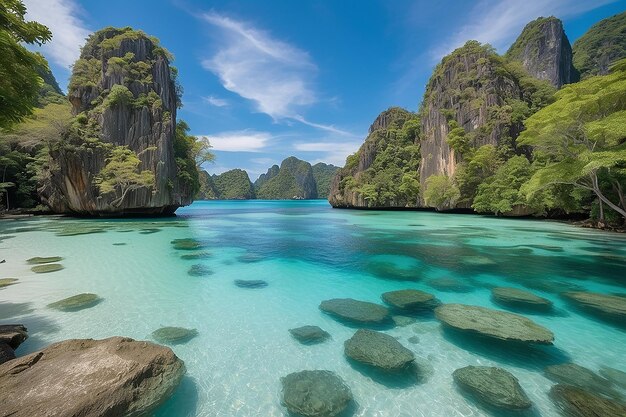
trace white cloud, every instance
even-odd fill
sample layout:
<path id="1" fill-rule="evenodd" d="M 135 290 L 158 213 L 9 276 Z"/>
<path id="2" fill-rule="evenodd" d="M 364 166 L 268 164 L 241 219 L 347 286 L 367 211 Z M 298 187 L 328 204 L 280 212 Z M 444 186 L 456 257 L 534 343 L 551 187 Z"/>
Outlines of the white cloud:
<path id="1" fill-rule="evenodd" d="M 304 143 L 295 143 L 293 146 L 294 150 L 304 152 L 321 152 L 324 156 L 316 160 L 316 162 L 322 162 L 340 166 L 344 165 L 347 156 L 355 152 L 361 144 L 361 142 L 308 142 Z"/>
<path id="2" fill-rule="evenodd" d="M 74 63 L 80 54 L 80 48 L 91 31 L 87 29 L 85 24 L 79 16 L 81 12 L 79 7 L 74 0 L 23 0 L 27 8 L 27 20 L 34 20 L 47 26 L 51 31 L 53 36 L 51 41 L 43 45 L 41 48 L 42 53 L 49 59 L 62 66 L 68 67 Z"/>
<path id="3" fill-rule="evenodd" d="M 256 164 L 262 165 L 264 166 L 268 166 L 268 167 L 273 165 L 276 163 L 274 159 L 270 158 L 254 158 L 250 159 L 250 161 Z"/>
<path id="4" fill-rule="evenodd" d="M 212 146 L 212 150 L 232 152 L 260 152 L 266 147 L 268 142 L 272 137 L 269 133 L 263 132 L 258 132 L 247 130 L 242 131 L 224 132 L 214 135 L 198 135 L 198 136 L 207 138 Z"/>
<path id="5" fill-rule="evenodd" d="M 504 52 L 521 32 L 524 26 L 531 21 L 541 16 L 545 17 L 553 15 L 561 19 L 578 15 L 606 4 L 612 3 L 617 0 L 526 0 L 522 1 L 516 0 L 483 0 L 476 3 L 472 10 L 464 20 L 469 23 L 463 26 L 451 37 L 431 50 L 431 59 L 436 62 L 456 48 L 461 46 L 468 40 L 477 40 L 483 43 L 488 43 L 495 47 L 499 52 Z"/>
<path id="6" fill-rule="evenodd" d="M 212 96 L 206 96 L 208 97 L 203 97 L 202 99 L 209 104 L 216 107 L 224 107 L 229 105 L 229 104 L 228 100 Z"/>

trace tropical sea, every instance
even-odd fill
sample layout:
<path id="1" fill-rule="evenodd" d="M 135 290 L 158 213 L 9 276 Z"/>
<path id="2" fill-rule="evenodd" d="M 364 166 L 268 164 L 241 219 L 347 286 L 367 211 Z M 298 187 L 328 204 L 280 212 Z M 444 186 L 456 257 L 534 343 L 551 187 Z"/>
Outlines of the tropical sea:
<path id="1" fill-rule="evenodd" d="M 178 326 L 198 330 L 196 338 L 170 347 L 185 363 L 188 371 L 177 393 L 157 411 L 157 416 L 287 416 L 287 411 L 281 404 L 281 377 L 304 369 L 327 369 L 340 375 L 353 392 L 355 403 L 348 416 L 480 416 L 495 415 L 454 386 L 452 371 L 468 365 L 500 366 L 514 374 L 535 406 L 521 416 L 559 416 L 547 393 L 553 384 L 542 372 L 546 365 L 573 362 L 596 371 L 605 364 L 626 371 L 626 332 L 619 324 L 606 322 L 571 307 L 558 293 L 577 290 L 626 294 L 626 236 L 581 228 L 557 222 L 418 212 L 334 210 L 324 201 L 201 201 L 179 210 L 175 218 L 147 219 L 82 219 L 51 217 L 0 220 L 0 274 L 0 278 L 19 278 L 17 283 L 0 290 L 0 324 L 21 323 L 28 327 L 30 338 L 15 352 L 20 356 L 68 338 L 104 338 L 117 335 L 152 341 L 151 332 L 163 326 Z M 346 360 L 342 345 L 356 330 L 319 310 L 320 301 L 335 298 L 351 298 L 379 303 L 382 292 L 412 288 L 432 293 L 443 303 L 461 303 L 508 310 L 490 299 L 492 286 L 508 286 L 529 290 L 554 302 L 554 310 L 546 314 L 509 310 L 526 316 L 555 333 L 554 346 L 510 347 L 445 331 L 432 313 L 418 314 L 411 325 L 382 328 L 415 354 L 425 371 L 419 380 L 409 382 L 383 378 Z M 95 293 L 104 300 L 90 309 L 64 313 L 45 307 L 50 303 L 80 293 Z M 332 339 L 318 345 L 302 345 L 287 330 L 304 325 L 317 325 L 331 334 Z M 25 260 L 38 256 L 62 256 L 63 270 L 36 275 Z M 256 289 L 235 287 L 236 279 L 266 280 L 268 286 Z M 175 239 L 192 239 L 201 247 L 193 251 L 174 248 Z M 434 285 L 442 277 L 461 281 L 451 288 Z M 182 255 L 203 252 L 195 260 Z"/>

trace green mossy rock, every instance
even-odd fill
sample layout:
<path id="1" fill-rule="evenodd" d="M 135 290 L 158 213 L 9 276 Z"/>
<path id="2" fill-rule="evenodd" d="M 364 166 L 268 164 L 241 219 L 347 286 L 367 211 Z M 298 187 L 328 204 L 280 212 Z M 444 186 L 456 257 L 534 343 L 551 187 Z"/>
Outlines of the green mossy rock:
<path id="1" fill-rule="evenodd" d="M 562 296 L 570 302 L 583 309 L 600 316 L 623 321 L 621 322 L 626 322 L 626 298 L 614 295 L 610 295 L 598 293 L 581 291 L 563 292 Z"/>
<path id="2" fill-rule="evenodd" d="M 617 402 L 588 392 L 578 387 L 564 384 L 557 384 L 551 388 L 549 395 L 553 401 L 562 412 L 563 415 L 569 417 L 593 417 L 626 416 L 626 406 Z"/>
<path id="3" fill-rule="evenodd" d="M 34 257 L 27 260 L 27 263 L 31 265 L 35 265 L 53 263 L 63 260 L 63 257 L 57 256 L 53 256 L 49 257 Z"/>
<path id="4" fill-rule="evenodd" d="M 203 248 L 204 246 L 201 242 L 195 239 L 188 238 L 184 239 L 176 239 L 171 241 L 174 249 L 179 250 L 197 250 Z"/>
<path id="5" fill-rule="evenodd" d="M 57 264 L 56 263 L 52 264 L 46 264 L 33 266 L 31 269 L 32 272 L 39 273 L 49 273 L 59 271 L 63 269 L 64 268 L 61 264 Z"/>
<path id="6" fill-rule="evenodd" d="M 282 402 L 290 413 L 301 416 L 310 417 L 335 417 L 344 411 L 353 399 L 352 393 L 342 379 L 333 372 L 324 370 L 316 370 L 310 371 L 306 370 L 293 373 L 281 378 L 282 390 Z"/>
<path id="7" fill-rule="evenodd" d="M 289 329 L 290 334 L 297 340 L 303 344 L 307 345 L 320 343 L 330 338 L 330 334 L 317 326 L 307 325 L 297 328 Z"/>
<path id="8" fill-rule="evenodd" d="M 70 297 L 66 298 L 48 305 L 49 308 L 56 309 L 62 311 L 77 311 L 95 306 L 97 304 L 103 300 L 95 294 L 89 293 L 83 293 Z"/>
<path id="9" fill-rule="evenodd" d="M 0 288 L 2 288 L 15 284 L 18 280 L 19 279 L 13 278 L 4 278 L 0 279 Z"/>
<path id="10" fill-rule="evenodd" d="M 381 297 L 384 302 L 393 307 L 398 309 L 412 311 L 433 309 L 437 304 L 435 296 L 431 294 L 422 291 L 411 289 L 402 290 L 387 292 L 382 294 Z"/>
<path id="11" fill-rule="evenodd" d="M 387 334 L 371 330 L 363 329 L 359 329 L 351 338 L 344 343 L 344 353 L 350 358 L 358 362 L 389 372 L 395 372 L 408 370 L 415 358 L 413 352 L 406 348 L 393 337 Z"/>
<path id="12" fill-rule="evenodd" d="M 520 385 L 516 377 L 509 372 L 503 369 L 495 367 L 475 366 L 469 366 L 454 371 L 453 376 L 455 382 L 464 390 L 470 393 L 482 402 L 494 407 L 511 410 L 522 410 L 530 408 L 533 405 Z"/>
<path id="13" fill-rule="evenodd" d="M 351 322 L 363 324 L 381 324 L 385 322 L 389 319 L 389 312 L 387 308 L 378 304 L 346 298 L 347 299 L 334 299 L 322 301 L 319 307 L 321 310 L 335 317 Z"/>
<path id="14" fill-rule="evenodd" d="M 160 343 L 173 344 L 178 344 L 185 343 L 192 339 L 198 335 L 197 329 L 188 329 L 180 327 L 168 327 L 170 326 L 160 328 L 152 332 L 152 336 L 156 341 Z"/>

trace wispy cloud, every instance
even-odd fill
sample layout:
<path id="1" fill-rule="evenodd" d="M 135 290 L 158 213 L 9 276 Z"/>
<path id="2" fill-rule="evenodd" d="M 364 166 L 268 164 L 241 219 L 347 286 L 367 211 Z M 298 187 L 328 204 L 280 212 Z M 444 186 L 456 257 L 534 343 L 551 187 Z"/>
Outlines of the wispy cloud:
<path id="1" fill-rule="evenodd" d="M 52 41 L 42 46 L 41 51 L 47 58 L 64 67 L 68 67 L 74 63 L 80 54 L 80 48 L 84 43 L 86 38 L 90 32 L 80 17 L 81 9 L 74 0 L 23 0 L 27 8 L 27 19 L 36 21 L 45 25 L 50 29 L 53 35 Z"/>
<path id="2" fill-rule="evenodd" d="M 216 107 L 225 107 L 229 105 L 229 101 L 225 99 L 220 98 L 213 96 L 205 96 L 207 97 L 202 97 L 203 101 L 204 101 L 209 104 Z"/>
<path id="3" fill-rule="evenodd" d="M 347 156 L 355 152 L 361 144 L 361 142 L 313 142 L 295 143 L 293 146 L 294 150 L 304 152 L 319 152 L 324 153 L 322 157 L 317 159 L 316 162 L 323 162 L 333 164 L 339 166 L 343 166 Z"/>
<path id="4" fill-rule="evenodd" d="M 273 136 L 266 132 L 259 132 L 247 130 L 242 131 L 224 132 L 213 135 L 198 135 L 198 136 L 207 138 L 212 146 L 212 150 L 232 152 L 260 152 L 265 148 L 272 137 Z"/>
<path id="5" fill-rule="evenodd" d="M 449 38 L 431 49 L 430 55 L 433 62 L 437 62 L 444 56 L 456 48 L 461 46 L 468 40 L 477 40 L 483 43 L 488 43 L 495 47 L 499 52 L 504 52 L 512 43 L 527 23 L 541 16 L 546 17 L 552 15 L 563 19 L 568 17 L 575 16 L 610 3 L 613 3 L 618 0 L 526 0 L 522 1 L 516 0 L 483 0 L 476 3 L 465 20 L 467 24 L 463 26 Z"/>

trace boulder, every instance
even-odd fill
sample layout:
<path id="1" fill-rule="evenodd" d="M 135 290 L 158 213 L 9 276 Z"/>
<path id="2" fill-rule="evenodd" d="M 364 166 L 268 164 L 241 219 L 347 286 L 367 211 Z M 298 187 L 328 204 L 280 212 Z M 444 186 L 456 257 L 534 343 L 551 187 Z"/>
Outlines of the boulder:
<path id="1" fill-rule="evenodd" d="M 593 417 L 626 416 L 626 406 L 615 401 L 587 392 L 580 388 L 564 384 L 557 384 L 552 387 L 549 394 L 553 401 L 562 412 L 564 416 L 579 417 Z"/>
<path id="2" fill-rule="evenodd" d="M 49 273 L 58 271 L 63 269 L 63 266 L 60 264 L 53 263 L 51 264 L 45 264 L 33 266 L 31 269 L 32 272 L 39 273 Z"/>
<path id="3" fill-rule="evenodd" d="M 293 329 L 289 329 L 289 331 L 294 338 L 300 342 L 304 344 L 315 344 L 323 342 L 330 338 L 330 334 L 317 326 L 307 325 Z"/>
<path id="4" fill-rule="evenodd" d="M 18 280 L 19 279 L 13 278 L 4 278 L 0 279 L 0 288 L 2 288 L 15 284 Z"/>
<path id="5" fill-rule="evenodd" d="M 436 305 L 436 300 L 434 295 L 422 291 L 411 289 L 403 289 L 405 290 L 400 290 L 383 293 L 381 297 L 384 302 L 398 309 L 411 311 L 433 309 Z"/>
<path id="6" fill-rule="evenodd" d="M 504 306 L 530 309 L 540 311 L 548 311 L 552 309 L 552 302 L 546 298 L 540 297 L 528 291 L 509 287 L 496 287 L 492 289 L 492 297 L 495 302 Z"/>
<path id="7" fill-rule="evenodd" d="M 495 310 L 483 307 L 458 304 L 446 304 L 435 308 L 435 315 L 444 325 L 457 330 L 505 341 L 551 345 L 555 339 L 552 332 L 529 319 L 516 314 Z"/>
<path id="8" fill-rule="evenodd" d="M 234 281 L 234 283 L 237 287 L 250 289 L 254 289 L 263 288 L 268 286 L 268 282 L 261 280 L 246 280 L 238 279 Z"/>
<path id="9" fill-rule="evenodd" d="M 563 292 L 562 296 L 575 305 L 585 310 L 624 322 L 626 321 L 626 298 L 620 296 L 581 291 Z"/>
<path id="10" fill-rule="evenodd" d="M 353 399 L 352 393 L 342 379 L 333 372 L 324 370 L 316 370 L 310 371 L 306 370 L 293 373 L 281 378 L 282 390 L 282 402 L 291 413 L 307 417 L 333 417 L 343 412 Z"/>
<path id="11" fill-rule="evenodd" d="M 363 329 L 359 329 L 353 336 L 344 343 L 344 351 L 347 356 L 356 361 L 385 371 L 394 372 L 407 370 L 414 362 L 415 357 L 412 351 L 406 348 L 393 337 L 387 334 L 375 331 Z"/>
<path id="12" fill-rule="evenodd" d="M 9 346 L 8 344 L 4 343 L 0 343 L 0 364 L 2 364 L 8 361 L 16 358 L 15 354 L 14 349 Z"/>
<path id="13" fill-rule="evenodd" d="M 21 343 L 23 343 L 28 337 L 27 330 L 25 326 L 17 324 L 11 324 L 7 325 L 0 325 L 0 344 L 6 344 L 13 349 L 17 349 Z"/>
<path id="14" fill-rule="evenodd" d="M 394 324 L 399 327 L 403 327 L 408 326 L 415 323 L 417 321 L 414 317 L 410 317 L 401 315 L 393 315 L 391 318 Z"/>
<path id="15" fill-rule="evenodd" d="M 197 329 L 188 329 L 180 327 L 166 326 L 167 327 L 162 327 L 152 332 L 152 336 L 156 341 L 160 343 L 173 344 L 179 344 L 184 343 L 190 340 L 198 335 Z"/>
<path id="16" fill-rule="evenodd" d="M 2 414 L 14 417 L 54 416 L 109 417 L 145 415 L 168 398 L 178 385 L 185 371 L 184 363 L 168 348 L 151 343 L 119 337 L 113 337 L 102 340 L 68 340 L 50 345 L 41 351 L 15 359 L 0 365 L 0 403 L 2 407 Z"/>
<path id="17" fill-rule="evenodd" d="M 607 366 L 602 366 L 599 370 L 599 374 L 616 385 L 620 387 L 624 390 L 626 390 L 626 372 L 621 371 Z"/>
<path id="18" fill-rule="evenodd" d="M 66 298 L 48 305 L 49 308 L 56 309 L 62 311 L 77 311 L 91 307 L 92 307 L 99 303 L 102 299 L 95 294 L 87 293 L 83 293 L 70 297 Z"/>
<path id="19" fill-rule="evenodd" d="M 495 367 L 477 366 L 468 366 L 457 370 L 453 374 L 453 379 L 463 390 L 468 392 L 482 402 L 494 407 L 512 410 L 521 410 L 530 408 L 532 404 L 519 383 L 516 377 L 509 372 L 503 369 Z"/>
<path id="20" fill-rule="evenodd" d="M 214 274 L 214 271 L 209 267 L 205 265 L 199 264 L 193 264 L 189 269 L 187 273 L 191 276 L 198 277 L 205 276 L 209 276 Z"/>
<path id="21" fill-rule="evenodd" d="M 474 288 L 460 280 L 452 278 L 437 278 L 428 281 L 427 285 L 440 291 L 449 292 L 458 292 L 463 293 L 470 292 L 474 290 Z"/>
<path id="22" fill-rule="evenodd" d="M 28 264 L 34 265 L 51 263 L 55 263 L 60 261 L 63 260 L 63 257 L 57 256 L 54 256 L 50 257 L 37 257 L 29 258 L 27 261 Z"/>
<path id="23" fill-rule="evenodd" d="M 615 390 L 611 388 L 612 383 L 589 369 L 573 363 L 562 364 L 549 366 L 544 369 L 546 377 L 555 382 L 575 386 L 591 392 L 616 397 L 620 396 Z"/>
<path id="24" fill-rule="evenodd" d="M 182 239 L 175 239 L 171 241 L 174 249 L 179 250 L 195 250 L 203 248 L 205 245 L 201 242 L 195 239 L 189 238 L 184 238 Z"/>
<path id="25" fill-rule="evenodd" d="M 387 321 L 389 316 L 388 309 L 381 305 L 347 298 L 345 299 L 334 299 L 322 301 L 319 307 L 321 310 L 331 315 L 351 322 L 363 324 L 381 324 Z"/>

